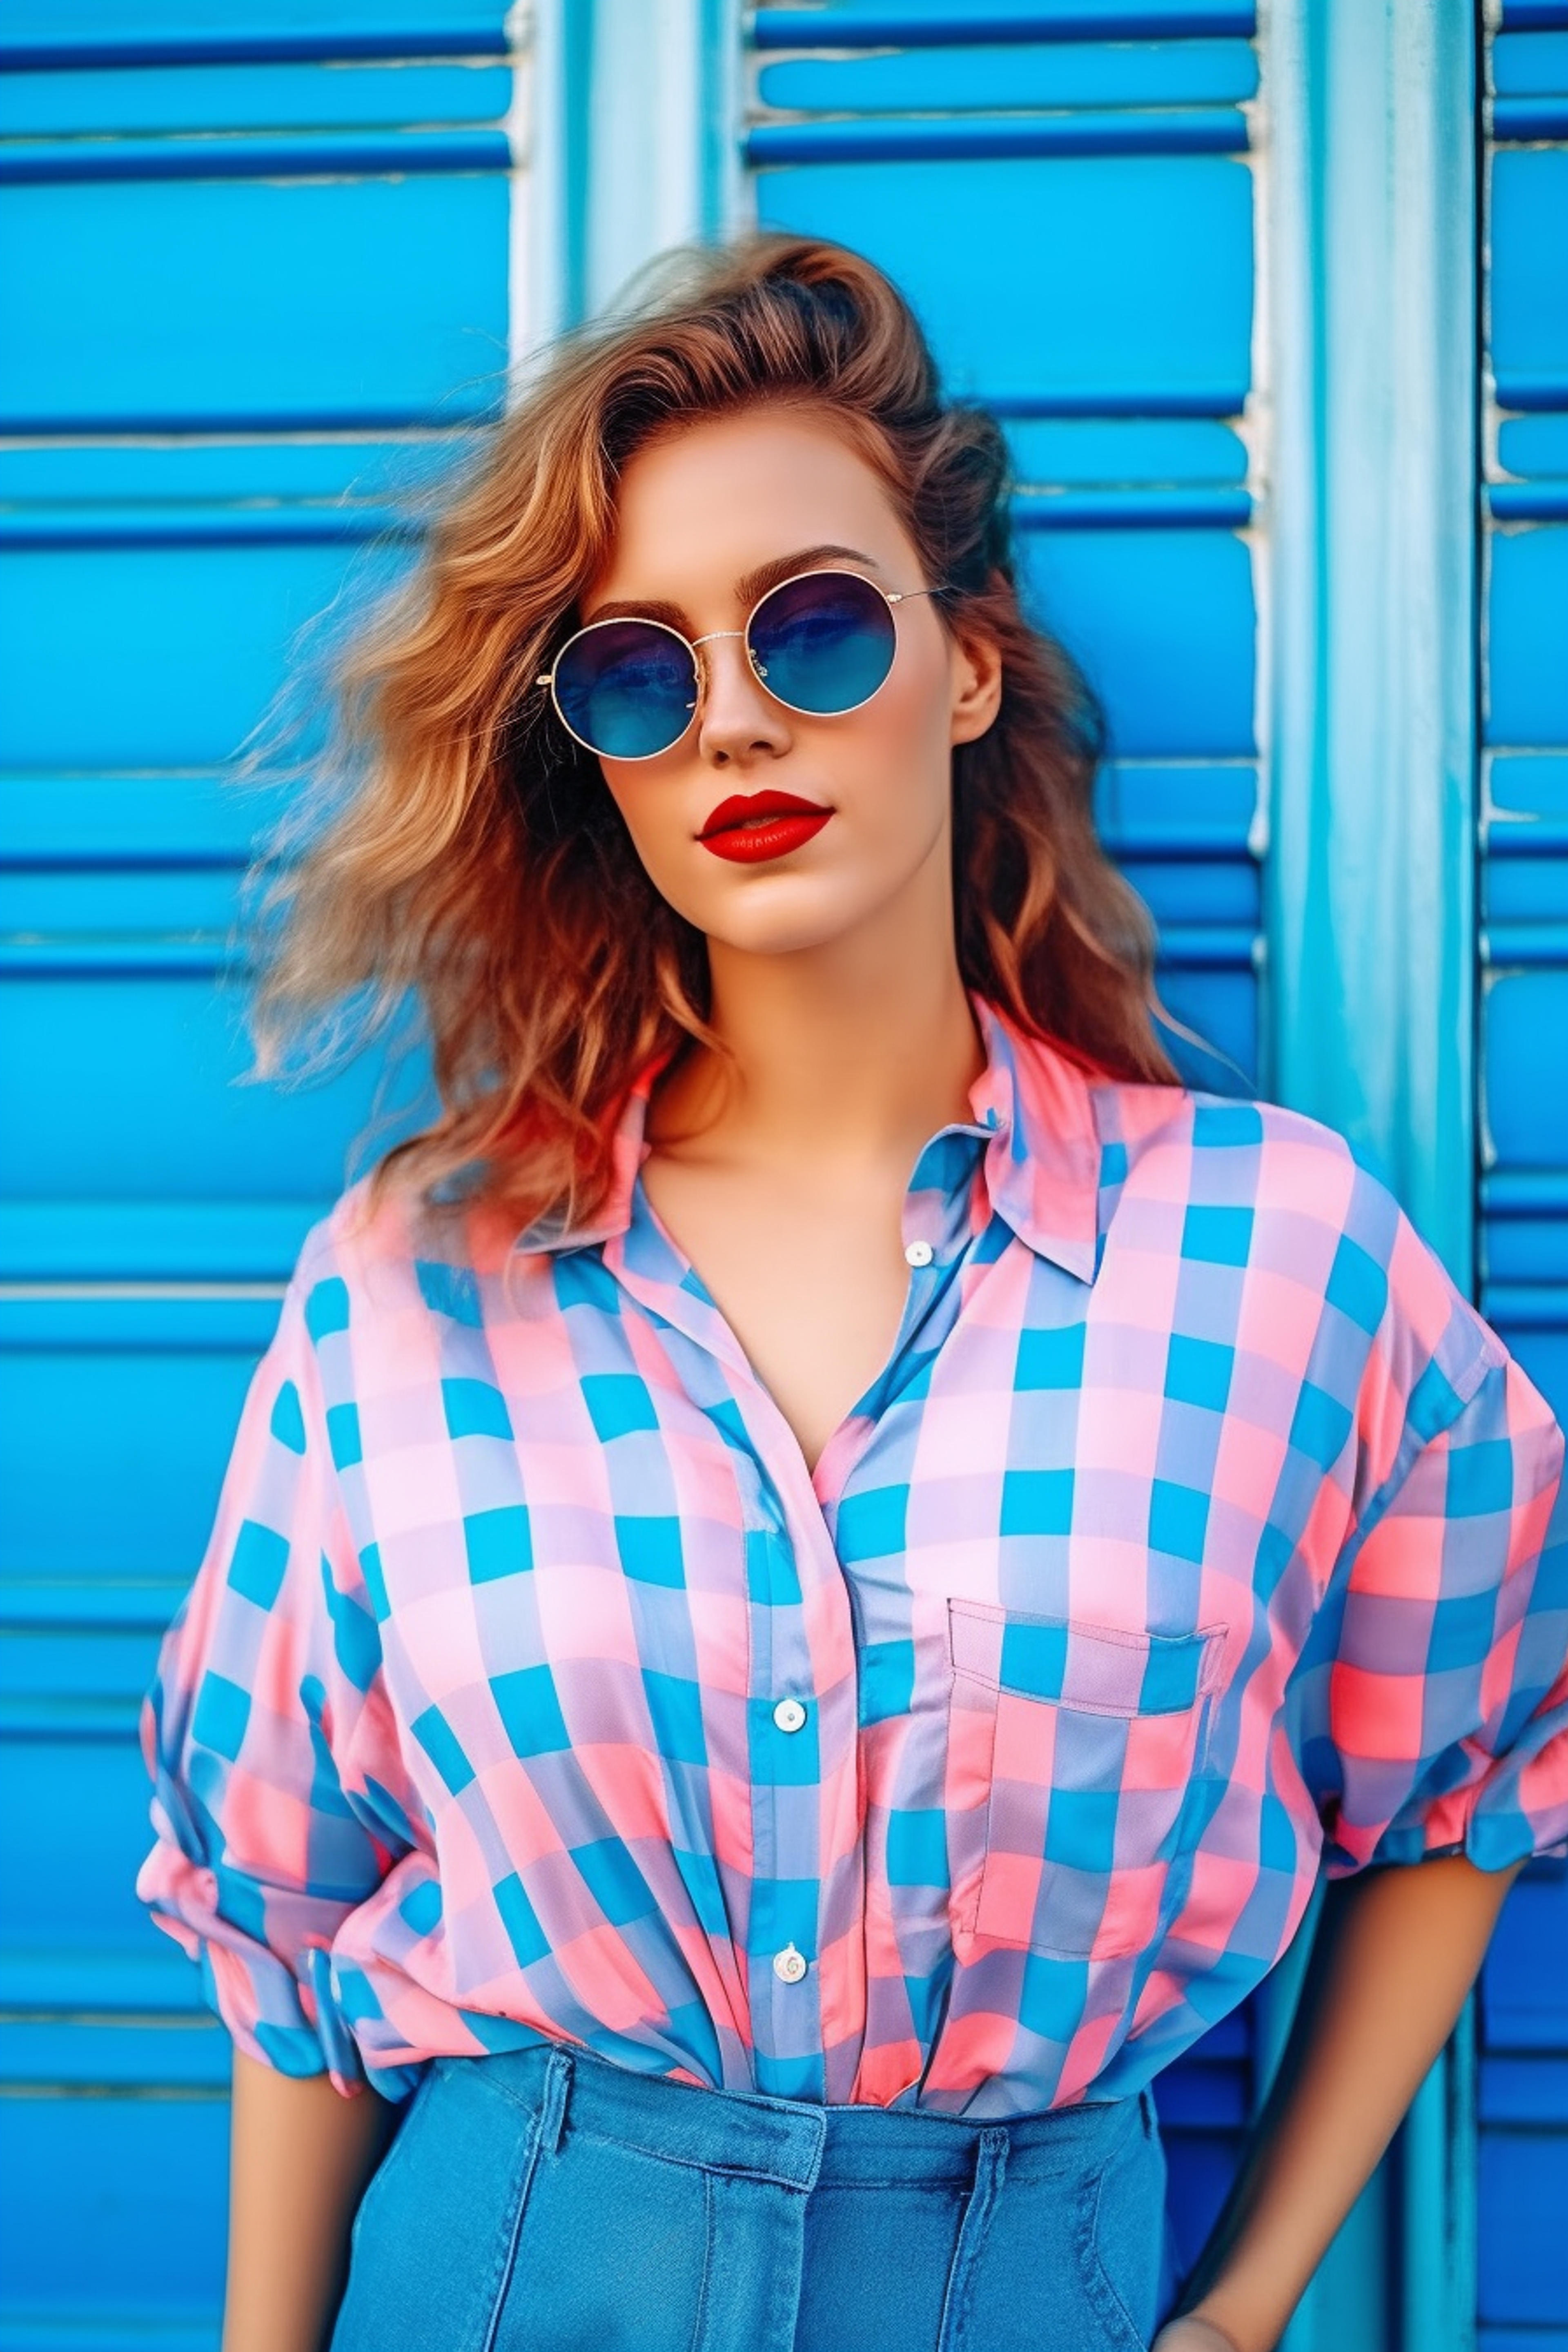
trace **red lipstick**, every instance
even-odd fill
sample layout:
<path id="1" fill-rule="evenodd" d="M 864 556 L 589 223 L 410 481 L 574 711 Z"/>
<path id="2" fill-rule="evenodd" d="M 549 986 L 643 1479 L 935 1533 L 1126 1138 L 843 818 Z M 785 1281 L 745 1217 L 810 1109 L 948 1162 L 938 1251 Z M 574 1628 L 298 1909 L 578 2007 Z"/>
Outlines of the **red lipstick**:
<path id="1" fill-rule="evenodd" d="M 774 860 L 804 845 L 820 831 L 834 813 L 830 808 L 776 790 L 727 798 L 712 811 L 699 837 L 706 849 L 729 862 L 757 863 Z"/>

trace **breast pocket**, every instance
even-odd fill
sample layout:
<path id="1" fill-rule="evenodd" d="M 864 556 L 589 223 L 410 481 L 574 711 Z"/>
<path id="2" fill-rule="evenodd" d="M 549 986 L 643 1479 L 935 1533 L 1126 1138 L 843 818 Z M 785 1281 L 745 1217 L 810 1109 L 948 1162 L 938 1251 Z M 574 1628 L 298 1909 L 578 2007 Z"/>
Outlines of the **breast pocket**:
<path id="1" fill-rule="evenodd" d="M 1175 1636 L 1143 1633 L 952 1601 L 948 1619 L 952 1670 L 950 1803 L 954 1899 L 958 1924 L 977 1938 L 1076 1958 L 1110 1958 L 1145 1950 L 1157 1935 L 1184 1801 L 1203 1765 L 1226 1640 L 1223 1626 Z"/>

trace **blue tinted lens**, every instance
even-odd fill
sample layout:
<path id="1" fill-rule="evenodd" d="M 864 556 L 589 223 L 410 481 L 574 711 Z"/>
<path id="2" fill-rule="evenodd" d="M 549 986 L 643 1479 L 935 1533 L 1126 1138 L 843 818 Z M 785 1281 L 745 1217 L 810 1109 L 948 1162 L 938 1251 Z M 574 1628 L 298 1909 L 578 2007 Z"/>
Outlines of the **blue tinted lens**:
<path id="1" fill-rule="evenodd" d="M 645 621 L 630 620 L 593 625 L 570 642 L 556 662 L 553 688 L 559 709 L 574 733 L 593 750 L 610 758 L 632 759 L 651 757 L 673 746 L 689 725 L 697 697 L 693 657 L 683 641 L 667 628 Z"/>
<path id="2" fill-rule="evenodd" d="M 850 572 L 821 572 L 786 582 L 763 600 L 752 617 L 748 635 L 757 670 L 769 691 L 793 709 L 817 716 L 845 712 L 868 698 L 888 677 L 897 643 L 892 613 L 884 596 L 873 584 Z"/>

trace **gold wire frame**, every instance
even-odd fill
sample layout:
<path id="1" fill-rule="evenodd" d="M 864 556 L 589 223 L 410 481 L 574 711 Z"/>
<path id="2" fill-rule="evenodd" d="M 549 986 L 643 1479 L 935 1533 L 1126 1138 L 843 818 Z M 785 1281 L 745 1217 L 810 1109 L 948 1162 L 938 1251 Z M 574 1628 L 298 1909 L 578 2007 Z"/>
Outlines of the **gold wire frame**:
<path id="1" fill-rule="evenodd" d="M 793 703 L 766 684 L 766 674 L 751 644 L 750 632 L 758 613 L 774 595 L 812 578 L 850 579 L 875 592 L 890 609 L 912 598 L 941 593 L 944 583 L 907 592 L 889 592 L 866 574 L 844 566 L 817 566 L 775 583 L 755 600 L 741 629 L 709 632 L 694 639 L 662 621 L 625 614 L 584 625 L 561 646 L 549 670 L 535 677 L 535 687 L 548 688 L 555 714 L 571 737 L 595 756 L 630 762 L 661 757 L 683 739 L 700 704 L 706 675 L 697 648 L 719 638 L 744 639 L 750 666 L 760 685 L 784 708 L 807 717 L 844 716 L 865 706 L 886 683 L 898 647 L 896 632 L 887 670 L 868 694 L 833 712 L 818 712 Z M 556 674 L 571 648 L 598 630 L 631 625 L 660 631 L 685 647 L 691 660 L 695 692 L 685 724 L 670 740 L 654 751 L 626 754 L 608 752 L 582 736 L 566 717 L 556 690 Z"/>

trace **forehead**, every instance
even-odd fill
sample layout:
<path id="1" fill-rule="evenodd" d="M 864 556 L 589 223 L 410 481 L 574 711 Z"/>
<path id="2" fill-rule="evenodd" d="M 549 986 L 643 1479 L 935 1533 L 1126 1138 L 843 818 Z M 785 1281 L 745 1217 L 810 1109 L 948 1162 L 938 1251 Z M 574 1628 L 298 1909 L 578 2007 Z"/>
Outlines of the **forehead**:
<path id="1" fill-rule="evenodd" d="M 767 408 L 680 427 L 639 448 L 623 469 L 616 502 L 616 530 L 605 565 L 591 585 L 595 599 L 723 590 L 788 549 L 829 542 L 855 546 L 891 570 L 904 570 L 913 549 L 881 475 L 834 422 L 807 409 Z"/>

